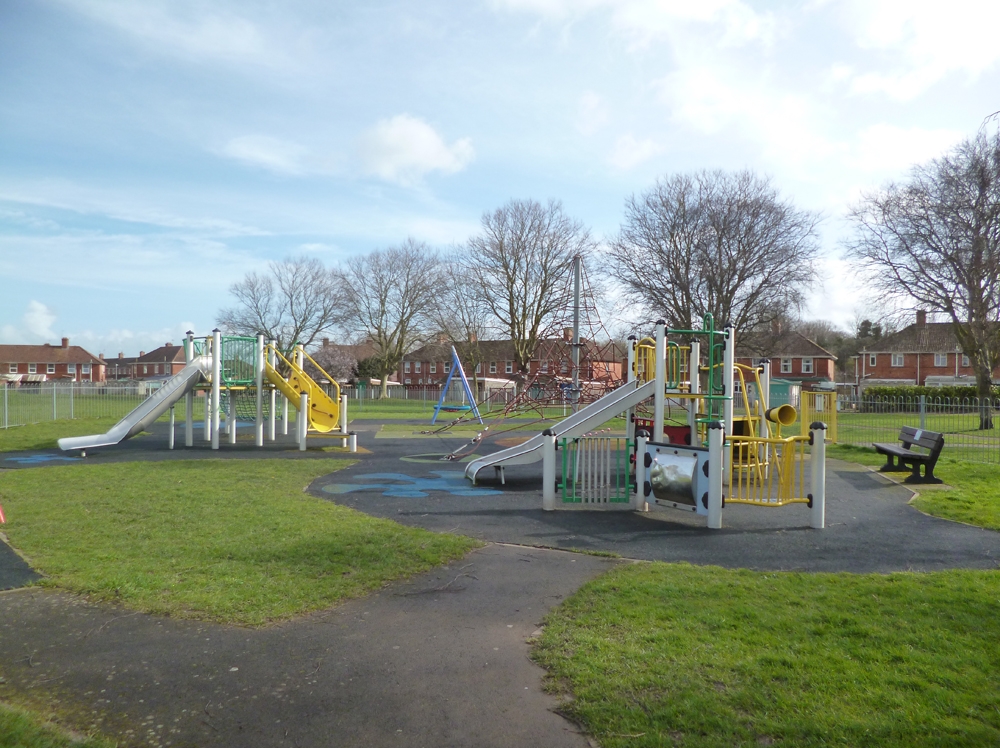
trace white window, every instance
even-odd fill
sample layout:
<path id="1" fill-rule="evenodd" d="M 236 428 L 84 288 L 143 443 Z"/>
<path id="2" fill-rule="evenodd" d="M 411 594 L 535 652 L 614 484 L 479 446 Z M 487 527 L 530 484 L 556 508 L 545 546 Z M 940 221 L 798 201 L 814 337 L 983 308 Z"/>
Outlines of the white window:
<path id="1" fill-rule="evenodd" d="M 422 385 L 423 383 L 423 378 L 419 378 L 418 380 L 418 384 Z"/>
<path id="2" fill-rule="evenodd" d="M 892 353 L 891 356 L 891 367 L 904 367 L 904 354 L 900 353 Z"/>
<path id="3" fill-rule="evenodd" d="M 148 367 L 147 365 L 143 365 L 142 370 L 143 368 L 143 375 L 148 374 Z"/>
<path id="4" fill-rule="evenodd" d="M 564 374 L 568 373 L 569 369 L 569 364 L 564 358 L 560 364 L 560 373 Z"/>
<path id="5" fill-rule="evenodd" d="M 547 360 L 540 362 L 540 371 L 543 372 L 548 372 L 548 366 L 549 362 Z"/>
<path id="6" fill-rule="evenodd" d="M 12 374 L 16 374 L 18 371 L 18 364 L 14 363 L 12 363 L 8 365 L 8 372 Z"/>
<path id="7" fill-rule="evenodd" d="M 91 372 L 91 365 L 89 364 L 82 364 L 82 366 L 81 370 L 82 374 L 90 374 Z"/>
<path id="8" fill-rule="evenodd" d="M 75 374 L 76 370 L 76 364 L 74 363 L 71 363 L 67 364 L 67 372 L 71 374 Z"/>
<path id="9" fill-rule="evenodd" d="M 513 362 L 511 361 L 506 361 L 505 366 L 505 373 L 509 374 L 513 373 Z"/>
<path id="10" fill-rule="evenodd" d="M 481 374 L 482 372 L 482 365 L 481 363 L 477 363 L 476 368 L 476 374 Z"/>
<path id="11" fill-rule="evenodd" d="M 405 378 L 404 383 L 406 385 L 410 385 L 411 383 L 411 379 L 409 378 Z"/>
<path id="12" fill-rule="evenodd" d="M 50 363 L 46 365 L 46 370 L 48 374 L 54 374 L 56 369 L 56 365 L 52 363 Z"/>
<path id="13" fill-rule="evenodd" d="M 414 369 L 415 373 L 421 373 L 421 365 L 422 365 L 420 361 L 416 361 L 414 364 Z"/>
<path id="14" fill-rule="evenodd" d="M 962 357 L 962 364 L 961 362 L 962 367 L 964 367 L 968 368 L 970 365 L 970 360 L 968 356 L 963 354 Z"/>
<path id="15" fill-rule="evenodd" d="M 436 362 L 431 362 L 429 365 L 429 372 L 433 374 L 437 372 L 437 366 Z"/>
<path id="16" fill-rule="evenodd" d="M 804 374 L 813 374 L 813 358 L 801 358 L 801 372 Z"/>
<path id="17" fill-rule="evenodd" d="M 155 366 L 155 370 L 154 370 L 156 374 L 160 374 L 161 372 L 161 366 L 160 364 L 156 364 Z"/>
<path id="18" fill-rule="evenodd" d="M 489 372 L 489 373 L 494 374 L 497 372 L 497 365 L 495 361 L 494 361 L 490 363 Z"/>
<path id="19" fill-rule="evenodd" d="M 946 367 L 948 364 L 947 357 L 948 359 L 948 353 L 934 353 L 934 367 Z"/>
<path id="20" fill-rule="evenodd" d="M 33 374 L 37 373 L 37 365 L 33 363 L 28 364 L 28 370 L 29 374 Z"/>
<path id="21" fill-rule="evenodd" d="M 869 354 L 869 366 L 871 367 L 875 367 L 877 362 L 877 355 L 875 354 Z"/>
<path id="22" fill-rule="evenodd" d="M 410 373 L 411 369 L 411 365 L 409 361 L 405 361 L 407 362 L 404 362 L 404 373 Z"/>
<path id="23" fill-rule="evenodd" d="M 782 358 L 780 361 L 780 369 L 781 373 L 792 373 L 792 358 Z"/>
<path id="24" fill-rule="evenodd" d="M 450 373 L 451 365 L 450 363 L 444 363 L 443 366 L 443 372 L 444 374 L 448 374 Z"/>

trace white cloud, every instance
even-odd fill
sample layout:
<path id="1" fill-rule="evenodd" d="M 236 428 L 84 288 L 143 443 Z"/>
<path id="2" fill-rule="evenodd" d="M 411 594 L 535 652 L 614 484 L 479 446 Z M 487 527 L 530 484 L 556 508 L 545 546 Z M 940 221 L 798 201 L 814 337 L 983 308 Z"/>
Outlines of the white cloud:
<path id="1" fill-rule="evenodd" d="M 846 7 L 845 16 L 849 29 L 860 48 L 882 54 L 883 64 L 876 69 L 859 72 L 851 81 L 851 90 L 857 93 L 884 93 L 897 100 L 911 100 L 941 80 L 956 73 L 962 73 L 969 79 L 974 79 L 996 65 L 1000 59 L 1000 45 L 996 45 L 996 29 L 1000 24 L 1000 4 L 978 0 L 951 0 L 945 6 L 937 0 L 855 0 Z"/>
<path id="2" fill-rule="evenodd" d="M 44 304 L 32 299 L 28 304 L 19 325 L 5 324 L 0 329 L 0 338 L 7 343 L 20 344 L 35 344 L 55 341 L 56 335 L 52 327 L 58 317 L 53 310 Z"/>
<path id="3" fill-rule="evenodd" d="M 888 124 L 880 123 L 862 130 L 857 137 L 854 166 L 858 169 L 874 172 L 899 172 L 907 169 L 912 165 L 922 163 L 942 155 L 964 137 L 963 133 L 954 130 L 938 129 L 931 130 L 915 127 L 903 128 Z"/>
<path id="4" fill-rule="evenodd" d="M 576 126 L 578 131 L 587 136 L 593 135 L 604 127 L 609 119 L 608 109 L 600 95 L 592 91 L 585 91 L 579 99 Z"/>
<path id="5" fill-rule="evenodd" d="M 372 128 L 363 134 L 358 143 L 358 152 L 365 171 L 387 181 L 407 186 L 417 183 L 427 174 L 434 171 L 450 174 L 461 171 L 474 159 L 475 153 L 469 138 L 458 139 L 449 145 L 442 138 L 429 124 L 420 119 L 407 114 L 401 114 L 389 119 L 381 120 Z"/>
<path id="6" fill-rule="evenodd" d="M 617 139 L 608 158 L 609 163 L 614 167 L 621 170 L 629 170 L 649 160 L 662 152 L 663 148 L 651 139 L 638 140 L 631 134 L 627 134 Z"/>
<path id="7" fill-rule="evenodd" d="M 307 171 L 307 149 L 299 144 L 263 135 L 245 135 L 230 140 L 219 152 L 223 155 L 276 172 L 295 175 L 301 174 Z"/>

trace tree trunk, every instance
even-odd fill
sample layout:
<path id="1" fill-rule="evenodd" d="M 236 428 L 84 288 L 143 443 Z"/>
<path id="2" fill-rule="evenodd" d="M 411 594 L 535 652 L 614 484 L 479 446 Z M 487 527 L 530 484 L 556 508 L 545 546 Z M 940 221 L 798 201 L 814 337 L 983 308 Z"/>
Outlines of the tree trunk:
<path id="1" fill-rule="evenodd" d="M 382 372 L 380 384 L 380 399 L 387 399 L 388 395 L 388 373 Z"/>
<path id="2" fill-rule="evenodd" d="M 979 404 L 979 410 L 980 430 L 991 430 L 993 427 L 992 412 L 992 371 L 987 367 L 981 365 L 976 367 L 977 392 Z"/>

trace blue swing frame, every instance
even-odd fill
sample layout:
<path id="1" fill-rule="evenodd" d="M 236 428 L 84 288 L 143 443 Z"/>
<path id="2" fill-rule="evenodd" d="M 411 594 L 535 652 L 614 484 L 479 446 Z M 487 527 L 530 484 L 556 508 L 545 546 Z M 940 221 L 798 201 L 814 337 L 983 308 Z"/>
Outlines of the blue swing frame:
<path id="1" fill-rule="evenodd" d="M 431 424 L 435 425 L 439 412 L 443 409 L 447 410 L 444 403 L 451 381 L 456 371 L 458 372 L 467 398 L 471 407 L 468 408 L 473 414 L 480 424 L 484 423 L 475 400 L 456 350 L 452 345 L 452 366 L 435 409 Z"/>

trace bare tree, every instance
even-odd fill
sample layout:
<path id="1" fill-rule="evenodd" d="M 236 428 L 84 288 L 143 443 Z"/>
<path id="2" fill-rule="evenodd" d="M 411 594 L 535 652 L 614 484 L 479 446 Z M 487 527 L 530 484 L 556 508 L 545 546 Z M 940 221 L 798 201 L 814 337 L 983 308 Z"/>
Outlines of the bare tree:
<path id="1" fill-rule="evenodd" d="M 441 333 L 454 345 L 464 365 L 472 370 L 474 391 L 478 391 L 478 369 L 484 358 L 481 343 L 491 332 L 491 317 L 486 301 L 484 289 L 467 272 L 464 263 L 468 251 L 461 248 L 442 260 L 441 283 L 437 296 L 432 321 Z"/>
<path id="2" fill-rule="evenodd" d="M 620 234 L 611 242 L 607 258 L 608 273 L 621 283 L 630 299 L 653 315 L 664 317 L 671 328 L 690 329 L 707 313 L 712 313 L 717 325 L 733 324 L 738 335 L 754 329 L 768 329 L 772 321 L 789 315 L 801 305 L 804 290 L 816 279 L 813 265 L 818 249 L 817 230 L 819 215 L 798 209 L 780 196 L 769 180 L 749 172 L 704 171 L 665 177 L 643 195 L 629 197 Z"/>
<path id="3" fill-rule="evenodd" d="M 558 201 L 550 200 L 545 206 L 533 200 L 511 200 L 504 206 L 482 216 L 482 233 L 470 239 L 466 267 L 469 277 L 483 291 L 486 308 L 499 327 L 511 340 L 518 372 L 518 387 L 522 387 L 528 374 L 530 362 L 541 340 L 552 332 L 560 317 L 572 302 L 572 260 L 577 254 L 585 257 L 593 251 L 593 241 L 583 224 L 567 216 Z"/>
<path id="4" fill-rule="evenodd" d="M 992 390 L 992 373 L 1000 361 L 1000 165 L 1000 128 L 991 134 L 984 128 L 942 157 L 912 169 L 908 180 L 901 184 L 894 183 L 864 196 L 850 214 L 856 230 L 848 244 L 849 254 L 874 270 L 870 281 L 882 295 L 915 302 L 921 308 L 946 314 L 964 352 L 974 363 L 978 393 L 984 405 L 980 419 L 980 428 L 992 428 L 992 415 L 988 405 Z"/>
<path id="5" fill-rule="evenodd" d="M 252 336 L 262 332 L 268 340 L 276 340 L 280 348 L 288 348 L 297 343 L 310 346 L 319 335 L 334 328 L 341 319 L 344 307 L 341 291 L 335 274 L 315 258 L 290 258 L 279 262 L 271 262 L 266 273 L 251 272 L 229 288 L 230 294 L 236 298 L 236 305 L 219 312 L 216 322 L 221 328 L 232 334 Z"/>
<path id="6" fill-rule="evenodd" d="M 423 325 L 433 314 L 436 295 L 440 287 L 438 255 L 424 244 L 408 238 L 401 246 L 378 250 L 349 260 L 341 275 L 346 292 L 346 302 L 351 321 L 371 341 L 377 352 L 375 358 L 381 381 L 381 397 L 387 397 L 388 375 L 397 370 L 403 357 L 419 339 L 424 330 Z"/>

